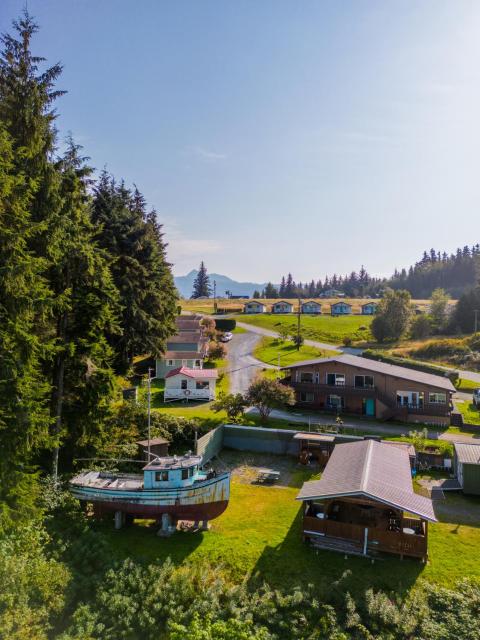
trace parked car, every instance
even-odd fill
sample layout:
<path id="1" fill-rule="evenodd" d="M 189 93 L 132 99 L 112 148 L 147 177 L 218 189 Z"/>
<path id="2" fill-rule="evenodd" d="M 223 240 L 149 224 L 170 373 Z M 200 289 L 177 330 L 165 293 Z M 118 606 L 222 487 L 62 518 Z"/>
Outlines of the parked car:
<path id="1" fill-rule="evenodd" d="M 473 391 L 473 402 L 475 406 L 475 407 L 480 408 L 480 388 L 478 388 Z"/>
<path id="2" fill-rule="evenodd" d="M 233 338 L 233 334 L 230 332 L 224 332 L 220 338 L 220 341 L 226 343 L 224 342 L 228 342 Z"/>

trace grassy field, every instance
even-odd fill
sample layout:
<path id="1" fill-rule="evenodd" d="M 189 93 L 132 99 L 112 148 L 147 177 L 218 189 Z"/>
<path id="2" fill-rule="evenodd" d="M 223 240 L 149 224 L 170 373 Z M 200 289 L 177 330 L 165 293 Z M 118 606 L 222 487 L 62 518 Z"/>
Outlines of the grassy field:
<path id="1" fill-rule="evenodd" d="M 268 364 L 276 365 L 280 362 L 280 366 L 286 366 L 304 360 L 326 357 L 339 353 L 338 351 L 325 349 L 321 350 L 311 346 L 303 345 L 298 351 L 294 344 L 290 342 L 282 342 L 278 339 L 266 337 L 263 337 L 258 344 L 253 353 L 256 358 Z"/>
<path id="2" fill-rule="evenodd" d="M 467 424 L 480 425 L 480 410 L 474 406 L 472 402 L 466 401 L 456 401 L 455 405 L 462 415 L 465 423 Z"/>
<path id="3" fill-rule="evenodd" d="M 473 392 L 474 389 L 480 388 L 480 384 L 478 381 L 474 381 L 461 378 L 460 378 L 455 386 L 456 386 L 457 390 L 460 391 L 468 393 L 469 392 Z"/>
<path id="4" fill-rule="evenodd" d="M 466 498 L 460 495 L 447 495 L 446 500 L 436 507 L 439 523 L 429 526 L 429 544 L 430 560 L 426 565 L 414 560 L 400 560 L 392 556 L 384 556 L 374 564 L 366 560 L 326 551 L 316 551 L 301 542 L 301 517 L 300 504 L 294 499 L 302 482 L 309 478 L 309 472 L 292 462 L 292 470 L 286 486 L 265 487 L 250 483 L 237 476 L 233 477 L 230 503 L 225 513 L 211 524 L 211 530 L 203 533 L 178 532 L 171 539 L 159 539 L 149 527 L 138 524 L 120 531 L 114 531 L 111 521 L 95 525 L 106 534 L 119 557 L 134 557 L 148 561 L 170 559 L 179 564 L 186 561 L 219 565 L 234 582 L 247 582 L 255 586 L 265 580 L 275 587 L 283 588 L 314 584 L 321 596 L 332 596 L 332 589 L 348 590 L 356 596 L 370 586 L 405 593 L 422 578 L 439 584 L 448 585 L 465 576 L 480 576 L 478 553 L 480 542 L 480 501 Z M 263 459 L 255 460 L 254 454 L 243 454 L 248 464 L 262 465 Z"/>
<path id="5" fill-rule="evenodd" d="M 347 316 L 343 317 L 321 316 L 302 316 L 301 325 L 304 338 L 335 345 L 342 344 L 345 338 L 350 338 L 354 341 L 366 341 L 371 340 L 371 334 L 369 328 L 372 318 L 365 316 Z M 289 315 L 279 315 L 260 314 L 256 315 L 234 316 L 237 321 L 257 326 L 274 331 L 279 331 L 282 326 L 292 334 L 296 333 L 296 318 Z"/>

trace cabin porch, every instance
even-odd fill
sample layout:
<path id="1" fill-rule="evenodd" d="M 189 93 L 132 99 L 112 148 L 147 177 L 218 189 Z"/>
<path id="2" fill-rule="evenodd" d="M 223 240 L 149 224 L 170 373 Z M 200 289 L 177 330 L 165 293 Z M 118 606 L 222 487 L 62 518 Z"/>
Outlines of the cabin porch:
<path id="1" fill-rule="evenodd" d="M 380 552 L 394 553 L 403 556 L 417 557 L 426 560 L 427 553 L 428 522 L 419 518 L 405 516 L 404 512 L 374 501 L 350 498 L 321 501 L 304 501 L 303 538 L 312 542 L 316 547 L 330 549 L 367 556 Z"/>

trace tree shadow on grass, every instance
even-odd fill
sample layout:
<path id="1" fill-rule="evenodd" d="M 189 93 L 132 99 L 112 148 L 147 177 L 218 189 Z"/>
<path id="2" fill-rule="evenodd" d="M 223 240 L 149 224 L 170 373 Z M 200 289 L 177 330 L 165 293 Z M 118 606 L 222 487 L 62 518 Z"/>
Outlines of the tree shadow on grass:
<path id="1" fill-rule="evenodd" d="M 302 525 L 302 510 L 299 506 L 299 510 L 284 540 L 277 546 L 266 546 L 251 574 L 248 587 L 255 588 L 264 582 L 282 589 L 287 589 L 312 584 L 318 591 L 319 597 L 326 601 L 343 600 L 347 591 L 356 597 L 362 594 L 369 588 L 389 592 L 394 591 L 401 596 L 405 595 L 415 584 L 422 574 L 425 565 L 417 559 L 402 559 L 386 554 L 374 560 L 353 556 L 346 557 L 343 553 L 329 551 L 317 550 L 302 541 L 301 531 Z"/>

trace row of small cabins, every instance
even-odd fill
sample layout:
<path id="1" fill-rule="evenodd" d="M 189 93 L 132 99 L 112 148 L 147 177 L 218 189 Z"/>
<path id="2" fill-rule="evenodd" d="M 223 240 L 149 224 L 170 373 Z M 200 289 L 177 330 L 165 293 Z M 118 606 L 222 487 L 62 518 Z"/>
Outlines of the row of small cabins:
<path id="1" fill-rule="evenodd" d="M 339 301 L 330 305 L 330 314 L 334 316 L 352 315 L 352 305 L 344 301 Z M 290 301 L 280 300 L 270 305 L 270 312 L 274 314 L 288 314 L 294 312 L 294 306 Z M 322 314 L 322 304 L 314 300 L 308 300 L 300 304 L 300 310 L 302 314 L 317 315 Z M 268 306 L 264 303 L 257 300 L 253 300 L 244 304 L 244 314 L 251 314 L 268 313 Z M 376 302 L 368 302 L 360 306 L 361 315 L 375 315 L 378 306 Z"/>

